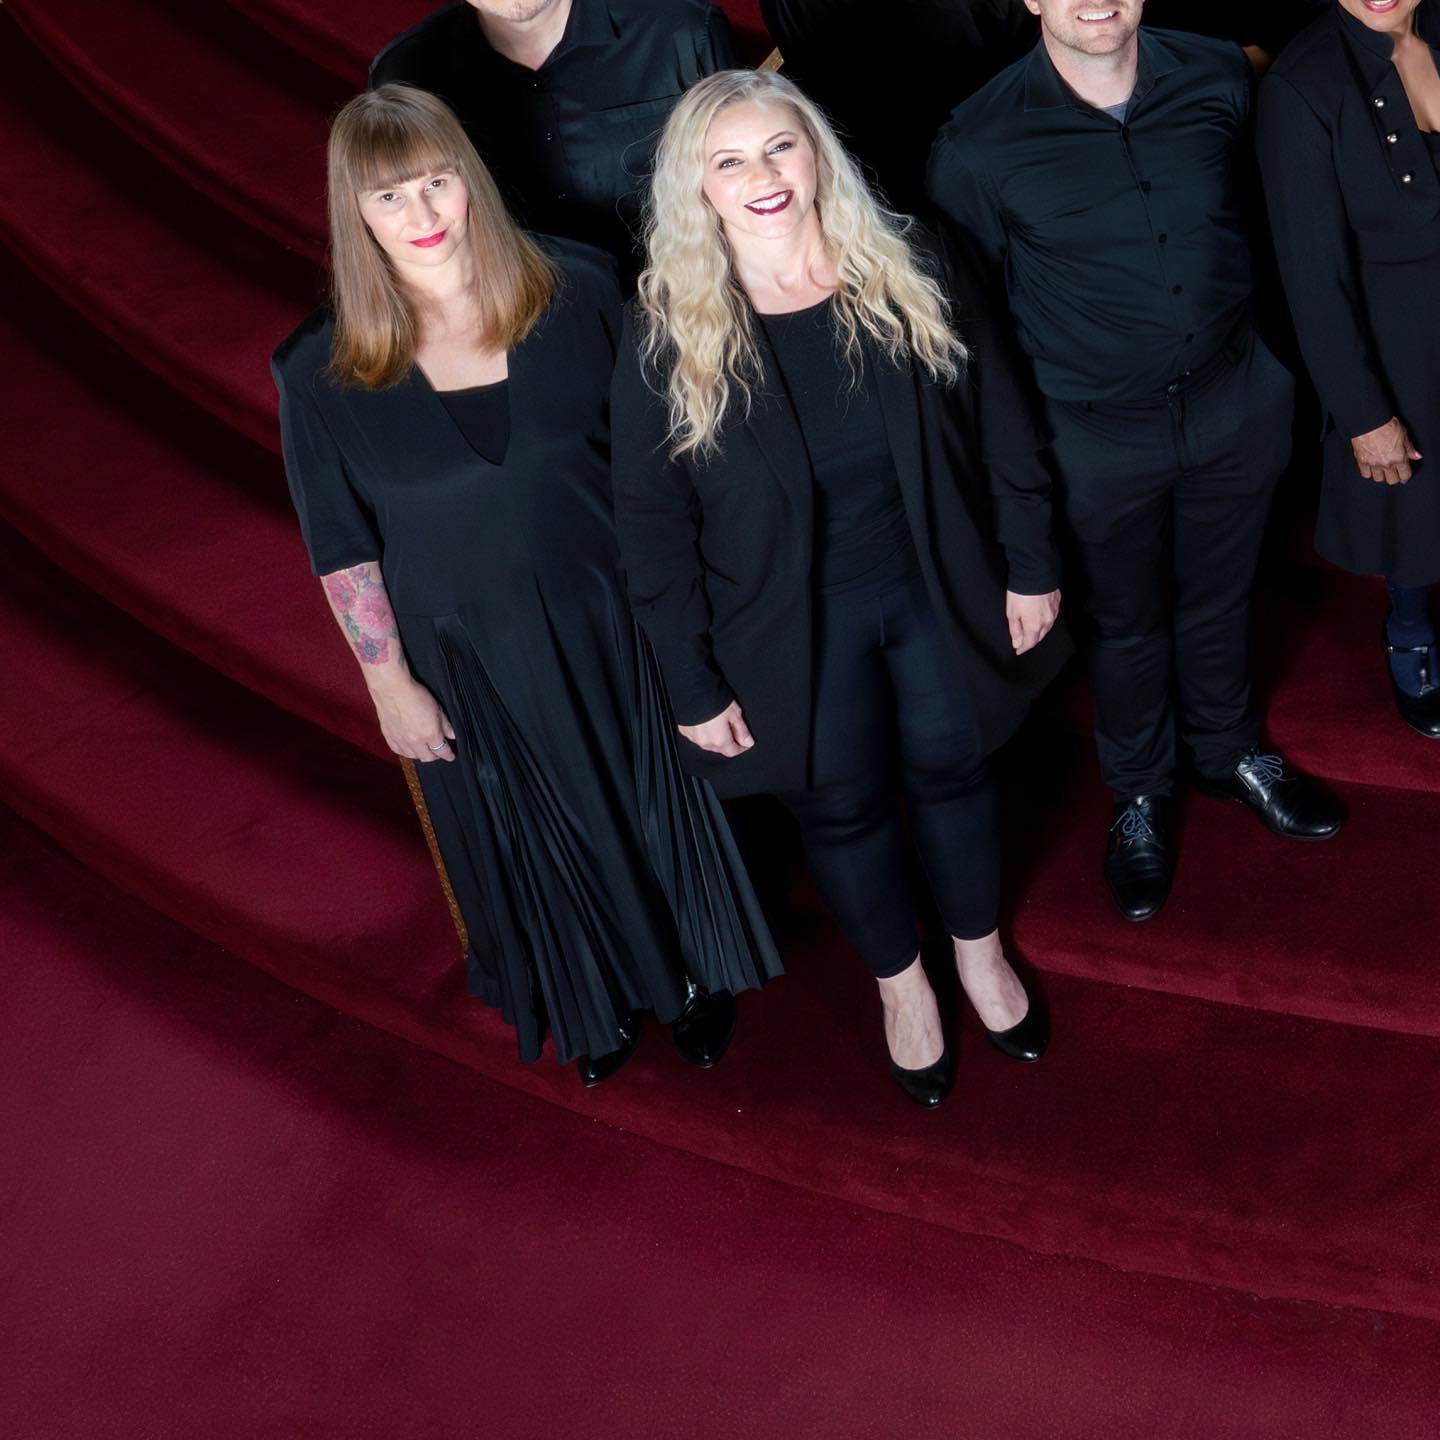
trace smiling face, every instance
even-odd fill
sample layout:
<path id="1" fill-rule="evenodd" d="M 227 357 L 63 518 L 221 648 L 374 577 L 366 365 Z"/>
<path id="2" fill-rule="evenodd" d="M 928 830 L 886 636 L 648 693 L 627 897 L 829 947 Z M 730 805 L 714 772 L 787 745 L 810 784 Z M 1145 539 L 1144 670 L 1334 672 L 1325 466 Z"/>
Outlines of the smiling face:
<path id="1" fill-rule="evenodd" d="M 359 195 L 360 213 L 376 242 L 403 275 L 407 268 L 435 269 L 453 257 L 464 238 L 468 211 L 468 195 L 462 178 L 450 169 L 429 172 Z"/>
<path id="2" fill-rule="evenodd" d="M 1342 8 L 1373 30 L 1385 33 L 1405 32 L 1412 26 L 1414 13 L 1421 0 L 1339 0 Z"/>
<path id="3" fill-rule="evenodd" d="M 726 106 L 712 120 L 705 141 L 705 165 L 702 191 L 729 234 L 741 234 L 761 239 L 777 239 L 793 234 L 813 215 L 817 181 L 815 149 L 795 112 L 784 104 L 747 100 Z"/>
<path id="4" fill-rule="evenodd" d="M 1105 55 L 1121 50 L 1132 40 L 1140 22 L 1143 0 L 1038 0 L 1025 0 L 1026 7 L 1041 19 L 1042 26 L 1051 43 L 1088 55 Z"/>

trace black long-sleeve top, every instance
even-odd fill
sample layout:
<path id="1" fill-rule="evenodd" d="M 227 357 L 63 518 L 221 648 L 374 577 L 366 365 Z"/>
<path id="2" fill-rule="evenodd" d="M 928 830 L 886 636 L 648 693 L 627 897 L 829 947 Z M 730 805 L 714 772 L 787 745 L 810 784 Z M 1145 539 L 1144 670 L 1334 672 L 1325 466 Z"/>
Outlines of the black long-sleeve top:
<path id="1" fill-rule="evenodd" d="M 436 93 L 453 108 L 521 223 L 540 232 L 573 238 L 607 249 L 628 273 L 634 270 L 640 208 L 660 130 L 679 96 L 700 77 L 744 63 L 725 15 L 705 0 L 574 0 L 564 36 L 543 65 L 533 72 L 499 54 L 487 43 L 474 7 L 455 0 L 389 43 L 371 63 L 370 86 L 399 81 Z"/>
<path id="2" fill-rule="evenodd" d="M 1231 44 L 1170 31 L 1140 31 L 1138 79 L 1123 122 L 1085 103 L 1061 80 L 1042 43 L 956 110 L 935 143 L 927 176 L 931 197 L 992 274 L 1003 275 L 1021 344 L 1032 360 L 1043 393 L 1066 401 L 1131 401 L 1154 395 L 1219 353 L 1248 310 L 1252 286 L 1251 255 L 1244 214 L 1242 172 L 1250 152 L 1252 74 L 1242 52 Z"/>
<path id="3" fill-rule="evenodd" d="M 1414 303 L 1418 310 L 1384 304 L 1377 310 L 1368 290 L 1379 281 L 1384 286 L 1409 268 L 1440 255 L 1440 182 L 1393 62 L 1391 36 L 1371 30 L 1336 6 L 1291 47 L 1262 84 L 1257 141 L 1279 262 L 1303 356 L 1326 411 L 1345 437 L 1357 437 L 1380 426 L 1403 409 L 1400 389 L 1409 392 L 1415 373 L 1410 332 L 1415 314 L 1435 313 L 1436 299 L 1424 292 L 1422 268 L 1410 268 L 1419 277 Z M 1425 0 L 1415 13 L 1418 31 L 1440 54 L 1440 2 Z"/>

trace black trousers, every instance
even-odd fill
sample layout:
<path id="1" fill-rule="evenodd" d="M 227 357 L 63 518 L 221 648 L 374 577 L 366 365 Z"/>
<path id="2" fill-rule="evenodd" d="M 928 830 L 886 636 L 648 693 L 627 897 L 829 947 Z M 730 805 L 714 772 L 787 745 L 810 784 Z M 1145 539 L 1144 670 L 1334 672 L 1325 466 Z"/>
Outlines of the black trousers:
<path id="1" fill-rule="evenodd" d="M 960 939 L 979 939 L 998 925 L 1000 860 L 998 792 L 976 738 L 961 677 L 948 658 L 945 641 L 921 581 L 917 576 L 881 593 L 840 592 L 818 601 L 812 789 L 778 797 L 797 819 L 816 888 L 847 938 L 876 977 L 894 976 L 917 955 L 918 939 L 900 797 L 902 792 L 912 835 L 947 931 Z"/>
<path id="2" fill-rule="evenodd" d="M 1274 487 L 1290 456 L 1294 378 L 1252 331 L 1209 365 L 1154 398 L 1133 404 L 1048 401 L 1065 511 L 1082 567 L 1091 632 L 1088 656 L 1100 766 L 1106 782 L 1119 799 L 1172 792 L 1177 761 L 1175 696 L 1178 692 L 1181 732 L 1202 775 L 1227 775 L 1241 751 L 1259 744 L 1263 727 L 1252 703 L 1249 670 L 1251 593 Z"/>

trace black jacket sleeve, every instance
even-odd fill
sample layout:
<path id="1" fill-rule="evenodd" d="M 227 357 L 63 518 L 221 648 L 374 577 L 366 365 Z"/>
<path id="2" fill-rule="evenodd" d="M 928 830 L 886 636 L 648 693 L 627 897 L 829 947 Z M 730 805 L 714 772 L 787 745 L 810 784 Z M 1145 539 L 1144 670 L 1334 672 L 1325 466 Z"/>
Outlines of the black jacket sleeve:
<path id="1" fill-rule="evenodd" d="M 626 310 L 611 398 L 613 487 L 618 537 L 632 610 L 654 647 L 678 724 L 697 725 L 720 715 L 735 698 L 714 660 L 710 639 L 711 615 L 700 550 L 700 504 L 686 468 L 668 458 L 666 403 L 652 386 L 641 356 L 634 307 Z"/>
<path id="2" fill-rule="evenodd" d="M 990 296 L 1004 293 L 1001 267 L 986 264 L 974 243 L 967 244 L 942 228 L 940 248 L 956 326 L 970 353 L 969 370 L 976 392 L 976 410 L 981 454 L 993 502 L 997 536 L 1006 552 L 1009 589 L 1018 594 L 1045 594 L 1060 586 L 1060 563 L 1054 540 L 1052 504 L 1053 478 L 1041 401 L 1030 374 L 1029 363 L 1017 346 L 1008 316 L 998 311 Z"/>
<path id="3" fill-rule="evenodd" d="M 1301 351 L 1324 406 L 1344 434 L 1353 438 L 1382 426 L 1397 412 L 1375 352 L 1353 250 L 1350 227 L 1334 163 L 1329 128 L 1303 95 L 1283 77 L 1271 74 L 1260 87 L 1257 143 L 1275 248 Z"/>

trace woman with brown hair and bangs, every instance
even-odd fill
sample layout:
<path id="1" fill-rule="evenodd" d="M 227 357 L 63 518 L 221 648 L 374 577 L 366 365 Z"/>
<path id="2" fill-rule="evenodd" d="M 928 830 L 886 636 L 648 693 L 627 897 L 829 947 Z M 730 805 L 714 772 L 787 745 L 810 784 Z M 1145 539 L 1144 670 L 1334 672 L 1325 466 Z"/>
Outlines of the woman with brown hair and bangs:
<path id="1" fill-rule="evenodd" d="M 671 1023 L 682 1056 L 702 1066 L 718 1060 L 734 1029 L 734 990 L 761 985 L 779 965 L 713 791 L 682 772 L 657 666 L 624 601 L 611 508 L 608 399 L 621 302 L 609 259 L 583 245 L 528 237 L 509 218 L 494 183 L 448 108 L 429 93 L 389 84 L 349 102 L 334 121 L 327 158 L 333 297 L 278 348 L 274 360 L 287 474 L 314 570 L 363 670 L 387 744 L 417 766 L 437 837 L 470 936 L 469 985 L 516 1026 L 522 1060 L 537 1058 L 547 1029 L 560 1061 L 576 1060 L 586 1085 L 607 1077 L 634 1051 L 644 1009 Z"/>

